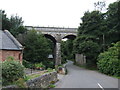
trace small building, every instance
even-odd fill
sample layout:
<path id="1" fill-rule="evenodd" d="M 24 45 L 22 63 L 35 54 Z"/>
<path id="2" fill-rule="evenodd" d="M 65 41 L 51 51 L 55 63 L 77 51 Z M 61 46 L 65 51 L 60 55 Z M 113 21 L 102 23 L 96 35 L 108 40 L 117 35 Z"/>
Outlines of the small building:
<path id="1" fill-rule="evenodd" d="M 49 54 L 48 57 L 48 59 L 52 60 L 53 59 L 53 55 L 51 54 Z"/>
<path id="2" fill-rule="evenodd" d="M 0 61 L 2 61 L 6 60 L 6 58 L 10 56 L 14 57 L 15 60 L 20 60 L 21 64 L 22 63 L 23 51 L 23 47 L 15 38 L 8 30 L 3 30 L 5 31 L 0 30 Z"/>

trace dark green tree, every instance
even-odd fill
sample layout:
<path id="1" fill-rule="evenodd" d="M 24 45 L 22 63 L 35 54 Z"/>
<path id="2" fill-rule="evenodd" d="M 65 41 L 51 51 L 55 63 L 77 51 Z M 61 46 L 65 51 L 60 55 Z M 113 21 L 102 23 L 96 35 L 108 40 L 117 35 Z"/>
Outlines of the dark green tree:
<path id="1" fill-rule="evenodd" d="M 74 58 L 73 45 L 73 39 L 69 39 L 66 41 L 62 41 L 61 46 L 62 47 L 61 51 L 62 55 L 62 59 L 63 63 L 65 63 L 67 59 L 68 60 L 73 60 Z"/>
<path id="2" fill-rule="evenodd" d="M 7 15 L 4 10 L 0 10 L 1 14 L 0 13 L 2 20 L 2 30 L 9 30 L 10 28 L 10 22 L 8 17 L 7 16 Z"/>
<path id="3" fill-rule="evenodd" d="M 7 15 L 4 10 L 0 10 L 0 11 L 2 14 L 2 30 L 9 30 L 15 37 L 20 34 L 22 34 L 27 32 L 27 29 L 23 26 L 23 22 L 22 17 L 20 17 L 16 15 L 17 16 L 12 16 L 9 18 L 8 19 Z"/>
<path id="4" fill-rule="evenodd" d="M 112 43 L 116 43 L 114 42 L 120 41 L 120 27 L 119 14 L 120 16 L 119 8 L 119 4 L 117 3 L 120 3 L 120 2 L 113 2 L 115 3 L 110 4 L 108 8 L 106 13 L 103 13 L 99 11 L 95 11 L 89 12 L 90 11 L 85 12 L 84 16 L 80 19 L 82 19 L 82 23 L 80 23 L 80 25 L 78 29 L 78 35 L 74 42 L 74 51 L 77 53 L 81 53 L 85 55 L 86 55 L 87 61 L 90 61 L 95 60 L 95 63 L 94 61 L 95 64 L 96 62 L 95 58 L 96 60 L 96 58 L 100 52 L 102 52 L 108 49 L 111 44 Z M 99 3 L 98 4 L 100 8 L 104 8 L 102 7 L 105 6 Z M 89 49 L 91 50 L 88 50 Z"/>
<path id="5" fill-rule="evenodd" d="M 86 12 L 85 12 L 83 17 L 80 19 L 82 19 L 82 23 L 80 23 L 80 25 L 78 29 L 78 35 L 74 42 L 74 49 L 73 49 L 75 53 L 79 53 L 85 55 L 86 57 L 87 66 L 96 66 L 97 58 L 98 54 L 99 56 L 100 50 L 104 49 L 103 48 L 103 37 L 102 37 L 106 31 L 106 27 L 104 23 L 105 23 L 104 18 L 104 14 L 103 14 L 99 11 L 94 11 L 90 12 L 88 11 Z"/>
<path id="6" fill-rule="evenodd" d="M 25 38 L 25 44 L 24 55 L 24 59 L 30 62 L 34 63 L 38 62 L 38 63 L 42 62 L 47 61 L 48 57 L 48 56 L 51 52 L 51 48 L 50 50 L 49 45 L 45 37 L 41 34 L 36 34 L 38 33 L 34 30 L 30 30 L 30 32 L 29 30 Z"/>
<path id="7" fill-rule="evenodd" d="M 110 43 L 115 43 L 120 40 L 120 21 L 119 17 L 120 15 L 119 6 L 120 0 L 119 2 L 115 2 L 109 5 L 108 10 L 106 14 L 106 18 L 107 26 L 108 30 L 106 31 L 108 31 L 106 35 L 106 39 L 105 37 L 106 40 L 105 40 L 108 45 L 112 44 Z"/>

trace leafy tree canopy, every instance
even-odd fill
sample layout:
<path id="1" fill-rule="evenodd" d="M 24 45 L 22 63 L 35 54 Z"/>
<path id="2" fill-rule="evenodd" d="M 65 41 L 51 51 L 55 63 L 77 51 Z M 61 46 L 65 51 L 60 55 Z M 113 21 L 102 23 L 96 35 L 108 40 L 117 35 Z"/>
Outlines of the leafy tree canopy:
<path id="1" fill-rule="evenodd" d="M 22 17 L 16 16 L 18 15 L 12 16 L 9 18 L 8 19 L 7 15 L 4 10 L 0 10 L 0 11 L 2 14 L 2 30 L 8 30 L 15 36 L 19 35 L 17 34 L 22 34 L 26 32 L 28 30 L 23 26 L 23 22 Z"/>
<path id="2" fill-rule="evenodd" d="M 25 44 L 24 55 L 24 59 L 28 61 L 33 63 L 37 62 L 40 63 L 38 62 L 43 62 L 47 60 L 48 56 L 51 52 L 51 48 L 50 50 L 49 45 L 45 37 L 41 34 L 36 34 L 38 33 L 34 30 L 30 30 L 30 32 L 29 30 L 25 38 Z"/>

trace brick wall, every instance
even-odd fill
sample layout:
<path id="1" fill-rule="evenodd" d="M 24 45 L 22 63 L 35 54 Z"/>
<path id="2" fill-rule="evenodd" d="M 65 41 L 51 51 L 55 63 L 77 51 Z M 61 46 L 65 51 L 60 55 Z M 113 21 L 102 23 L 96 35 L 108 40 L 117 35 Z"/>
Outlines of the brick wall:
<path id="1" fill-rule="evenodd" d="M 2 50 L 0 50 L 0 61 L 2 61 Z"/>
<path id="2" fill-rule="evenodd" d="M 22 62 L 22 51 L 16 51 L 4 50 L 0 50 L 0 60 L 4 61 L 7 57 L 11 56 L 15 58 L 15 60 L 20 60 L 21 64 Z"/>

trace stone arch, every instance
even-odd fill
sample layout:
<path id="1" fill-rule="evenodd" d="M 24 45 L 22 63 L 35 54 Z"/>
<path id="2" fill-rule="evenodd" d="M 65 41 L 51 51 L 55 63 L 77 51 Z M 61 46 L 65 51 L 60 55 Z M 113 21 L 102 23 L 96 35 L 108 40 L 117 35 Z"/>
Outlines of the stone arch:
<path id="1" fill-rule="evenodd" d="M 77 35 L 71 34 L 67 34 L 69 35 L 65 35 L 62 39 L 66 38 L 71 39 L 75 39 Z"/>
<path id="2" fill-rule="evenodd" d="M 56 42 L 56 38 L 53 36 L 49 34 L 44 34 L 44 36 L 52 41 L 53 41 L 54 45 Z"/>

